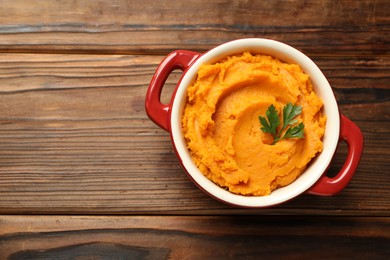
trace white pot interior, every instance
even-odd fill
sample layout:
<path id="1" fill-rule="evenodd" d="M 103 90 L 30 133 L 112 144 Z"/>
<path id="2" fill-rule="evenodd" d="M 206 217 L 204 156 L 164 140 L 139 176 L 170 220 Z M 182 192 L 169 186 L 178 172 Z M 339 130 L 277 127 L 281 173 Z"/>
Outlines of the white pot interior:
<path id="1" fill-rule="evenodd" d="M 226 43 L 217 47 L 202 55 L 189 69 L 184 75 L 178 88 L 173 103 L 171 113 L 171 134 L 174 146 L 183 165 L 190 176 L 196 183 L 210 195 L 221 201 L 238 206 L 251 207 L 265 207 L 270 206 L 284 202 L 308 190 L 322 175 L 326 170 L 336 149 L 339 138 L 340 122 L 338 107 L 332 90 L 326 78 L 314 62 L 305 55 L 292 47 L 276 41 L 266 39 L 255 38 L 251 39 L 242 39 Z M 267 196 L 244 196 L 234 194 L 218 186 L 203 175 L 196 166 L 192 160 L 183 136 L 181 124 L 181 119 L 186 99 L 186 92 L 187 88 L 195 79 L 200 65 L 206 63 L 213 63 L 226 56 L 237 54 L 244 51 L 249 51 L 273 56 L 285 62 L 299 64 L 304 71 L 310 76 L 315 93 L 321 97 L 324 103 L 324 112 L 327 117 L 326 128 L 323 141 L 323 150 L 311 163 L 302 175 L 290 185 L 277 189 Z"/>

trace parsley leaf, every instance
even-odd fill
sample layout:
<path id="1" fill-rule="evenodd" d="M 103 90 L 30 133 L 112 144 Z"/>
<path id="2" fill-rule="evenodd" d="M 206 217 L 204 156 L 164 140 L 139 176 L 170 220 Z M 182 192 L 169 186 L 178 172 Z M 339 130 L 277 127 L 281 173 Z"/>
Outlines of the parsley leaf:
<path id="1" fill-rule="evenodd" d="M 261 130 L 264 132 L 269 133 L 275 136 L 277 127 L 280 125 L 280 121 L 278 115 L 278 113 L 273 105 L 271 104 L 269 108 L 267 109 L 266 113 L 267 119 L 263 117 L 259 116 L 259 119 L 263 127 L 261 127 Z"/>
<path id="2" fill-rule="evenodd" d="M 297 123 L 297 120 L 294 120 L 294 116 L 295 117 L 300 114 L 301 114 L 302 110 L 302 107 L 300 106 L 295 106 L 291 104 L 293 103 L 288 103 L 283 109 L 283 128 L 281 129 L 285 129 L 288 126 L 293 125 Z"/>
<path id="3" fill-rule="evenodd" d="M 297 126 L 287 129 L 287 130 L 283 136 L 282 139 L 285 138 L 302 138 L 304 137 L 304 133 L 303 128 L 304 130 L 304 124 L 302 122 L 297 125 Z"/>
<path id="4" fill-rule="evenodd" d="M 293 103 L 288 103 L 283 109 L 283 122 L 282 127 L 278 130 L 280 123 L 278 112 L 275 108 L 273 104 L 269 106 L 266 112 L 266 118 L 259 115 L 259 120 L 262 126 L 261 130 L 266 133 L 270 133 L 274 139 L 272 145 L 282 139 L 293 138 L 304 138 L 304 125 L 302 122 L 295 126 L 293 126 L 299 122 L 294 118 L 302 113 L 302 107 L 291 104 Z"/>

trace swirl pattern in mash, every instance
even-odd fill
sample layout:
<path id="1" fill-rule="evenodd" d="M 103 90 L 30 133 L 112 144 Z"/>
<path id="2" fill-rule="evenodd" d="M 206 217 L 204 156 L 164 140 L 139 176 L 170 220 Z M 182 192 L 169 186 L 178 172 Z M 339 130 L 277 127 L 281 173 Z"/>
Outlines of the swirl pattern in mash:
<path id="1" fill-rule="evenodd" d="M 275 189 L 292 183 L 305 169 L 310 162 L 322 149 L 322 140 L 325 129 L 326 118 L 322 111 L 323 102 L 314 92 L 308 75 L 304 73 L 298 65 L 285 63 L 273 57 L 259 54 L 254 55 L 248 52 L 228 57 L 215 64 L 205 64 L 200 67 L 197 77 L 193 85 L 188 88 L 187 99 L 182 119 L 182 125 L 185 138 L 193 160 L 203 174 L 214 182 L 233 193 L 239 194 L 260 196 L 269 194 Z M 280 113 L 288 102 L 302 106 L 302 112 L 297 119 L 305 124 L 305 139 L 285 139 L 271 146 L 272 138 L 269 134 L 261 132 L 258 116 L 263 114 L 272 103 Z"/>

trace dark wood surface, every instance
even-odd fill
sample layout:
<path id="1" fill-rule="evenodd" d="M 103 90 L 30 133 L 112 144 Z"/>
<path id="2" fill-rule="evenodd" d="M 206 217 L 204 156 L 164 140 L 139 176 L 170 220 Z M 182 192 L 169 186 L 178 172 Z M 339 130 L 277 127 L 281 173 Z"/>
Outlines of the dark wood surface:
<path id="1" fill-rule="evenodd" d="M 383 259 L 390 254 L 389 242 L 390 218 L 364 217 L 318 217 L 252 216 L 115 216 L 108 217 L 86 216 L 6 216 L 2 220 L 7 229 L 0 232 L 2 240 L 1 249 L 6 253 L 1 254 L 12 259 L 168 259 L 333 259 Z"/>
<path id="2" fill-rule="evenodd" d="M 208 259 L 276 257 L 294 259 L 305 257 L 318 258 L 340 258 L 385 259 L 390 256 L 390 86 L 390 6 L 387 1 L 178 1 L 6 1 L 0 1 L 0 259 L 52 258 L 119 259 Z M 363 130 L 365 145 L 360 165 L 350 184 L 340 193 L 329 198 L 303 195 L 284 204 L 270 208 L 252 210 L 235 208 L 220 203 L 207 196 L 190 181 L 180 167 L 171 146 L 169 135 L 151 122 L 144 112 L 144 98 L 150 80 L 159 62 L 172 50 L 183 49 L 201 52 L 227 41 L 247 37 L 262 37 L 282 41 L 301 50 L 316 62 L 332 85 L 341 112 L 356 123 Z M 328 175 L 335 175 L 345 160 L 347 144 L 341 143 Z M 163 94 L 163 100 L 167 101 L 181 73 L 174 73 L 169 79 Z"/>

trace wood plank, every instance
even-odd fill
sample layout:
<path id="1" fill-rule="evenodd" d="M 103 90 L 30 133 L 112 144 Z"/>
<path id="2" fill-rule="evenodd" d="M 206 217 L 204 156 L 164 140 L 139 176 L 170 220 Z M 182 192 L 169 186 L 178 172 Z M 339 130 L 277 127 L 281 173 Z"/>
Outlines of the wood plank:
<path id="1" fill-rule="evenodd" d="M 317 1 L 275 1 L 271 0 L 259 1 L 221 1 L 191 0 L 183 2 L 165 1 L 128 1 L 124 0 L 106 1 L 53 1 L 49 0 L 39 1 L 12 0 L 1 2 L 0 15 L 0 52 L 112 53 L 132 54 L 137 53 L 164 53 L 180 48 L 203 51 L 227 41 L 239 38 L 254 37 L 270 38 L 285 42 L 310 54 L 328 55 L 345 54 L 371 55 L 380 53 L 389 54 L 389 22 L 388 15 L 390 8 L 387 0 L 365 1 L 346 0 L 340 1 L 329 0 Z"/>
<path id="2" fill-rule="evenodd" d="M 389 216 L 390 210 L 390 179 L 385 169 L 390 168 L 389 133 L 389 90 L 388 83 L 390 58 L 386 56 L 359 57 L 349 60 L 336 56 L 314 58 L 334 86 L 342 113 L 354 120 L 364 131 L 366 146 L 361 164 L 354 178 L 345 191 L 334 197 L 324 198 L 304 195 L 284 205 L 262 210 L 248 210 L 232 208 L 215 201 L 204 194 L 190 182 L 179 165 L 171 146 L 168 134 L 153 124 L 147 117 L 144 110 L 144 98 L 148 84 L 162 56 L 19 54 L 0 54 L 0 212 L 8 214 L 168 214 L 258 214 L 361 215 Z M 346 152 L 346 145 L 341 145 L 340 149 L 330 169 L 330 175 L 335 174 L 342 165 Z M 168 80 L 162 99 L 167 100 L 181 73 L 175 73 Z M 350 83 L 355 76 L 360 79 Z"/>
<path id="3" fill-rule="evenodd" d="M 388 245 L 390 241 L 390 218 L 356 217 L 335 218 L 313 217 L 250 217 L 246 216 L 238 217 L 215 217 L 139 216 L 125 217 L 103 216 L 0 216 L 0 258 L 5 259 L 49 259 L 54 257 L 58 259 L 81 258 L 85 259 L 96 258 L 101 259 L 107 257 L 113 258 L 160 259 L 227 259 L 239 259 L 281 258 L 345 259 L 358 256 L 364 259 L 385 259 L 390 253 Z"/>

